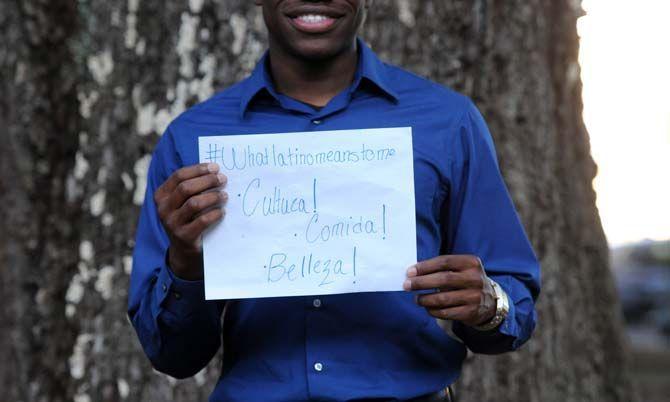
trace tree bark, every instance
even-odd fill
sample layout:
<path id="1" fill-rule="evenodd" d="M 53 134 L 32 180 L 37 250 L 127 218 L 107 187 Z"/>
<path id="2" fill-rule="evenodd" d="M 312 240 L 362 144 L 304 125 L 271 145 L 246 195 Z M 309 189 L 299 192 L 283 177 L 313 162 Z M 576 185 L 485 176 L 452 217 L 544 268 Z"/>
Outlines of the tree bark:
<path id="1" fill-rule="evenodd" d="M 192 379 L 177 382 L 152 371 L 125 316 L 134 228 L 144 191 L 150 153 L 167 123 L 184 109 L 248 75 L 267 44 L 260 12 L 249 1 L 193 0 L 186 2 L 155 0 L 18 0 L 0 2 L 0 122 L 3 145 L 0 149 L 0 218 L 10 230 L 0 233 L 0 286 L 5 304 L 0 308 L 0 385 L 5 399 L 19 401 L 205 401 L 218 377 L 220 357 Z M 458 385 L 462 401 L 603 401 L 633 401 L 627 373 L 627 356 L 618 304 L 608 264 L 608 250 L 597 213 L 591 182 L 596 171 L 582 117 L 576 20 L 582 13 L 579 2 L 540 0 L 420 0 L 373 1 L 362 36 L 385 59 L 471 96 L 484 114 L 494 136 L 502 171 L 543 268 L 543 291 L 538 305 L 540 320 L 535 336 L 520 352 L 496 357 L 470 356 Z"/>

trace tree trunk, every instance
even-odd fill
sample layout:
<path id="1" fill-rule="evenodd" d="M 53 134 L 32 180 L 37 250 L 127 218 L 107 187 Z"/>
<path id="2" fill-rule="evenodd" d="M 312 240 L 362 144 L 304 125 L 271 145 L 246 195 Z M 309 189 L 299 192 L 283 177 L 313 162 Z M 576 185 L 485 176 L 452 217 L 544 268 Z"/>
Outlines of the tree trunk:
<path id="1" fill-rule="evenodd" d="M 0 308 L 0 385 L 4 399 L 18 401 L 205 401 L 218 375 L 220 357 L 192 379 L 177 382 L 152 371 L 125 316 L 133 236 L 151 150 L 168 122 L 187 107 L 248 75 L 266 45 L 263 21 L 250 0 L 191 0 L 187 2 L 157 0 L 18 0 L 0 2 L 0 122 L 3 145 L 0 149 L 0 218 L 10 232 L 0 232 L 0 286 L 5 304 Z M 495 357 L 470 356 L 458 386 L 462 401 L 527 401 L 632 401 L 619 309 L 609 268 L 607 246 L 596 211 L 591 183 L 596 171 L 582 119 L 581 88 L 576 20 L 582 12 L 578 2 L 541 0 L 420 0 L 374 1 L 362 35 L 383 58 L 471 96 L 481 109 L 495 138 L 502 171 L 543 268 L 543 289 L 539 304 L 540 322 L 533 339 L 518 353 Z"/>

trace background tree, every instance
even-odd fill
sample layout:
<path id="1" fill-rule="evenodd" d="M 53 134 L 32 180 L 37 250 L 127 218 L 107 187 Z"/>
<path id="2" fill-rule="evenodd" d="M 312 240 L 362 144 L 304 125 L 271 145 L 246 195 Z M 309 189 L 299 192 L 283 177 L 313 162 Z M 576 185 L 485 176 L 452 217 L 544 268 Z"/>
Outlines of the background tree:
<path id="1" fill-rule="evenodd" d="M 217 359 L 193 379 L 177 382 L 153 372 L 124 316 L 134 229 L 145 186 L 144 178 L 153 146 L 167 123 L 188 106 L 241 79 L 249 72 L 265 48 L 263 20 L 249 0 L 142 0 L 11 0 L 0 2 L 0 122 L 3 134 L 0 149 L 0 218 L 7 230 L 0 232 L 0 285 L 3 303 L 0 309 L 0 387 L 3 399 L 17 401 L 205 401 L 219 372 Z M 591 183 L 596 171 L 582 119 L 581 87 L 576 22 L 582 11 L 578 1 L 530 0 L 394 0 L 374 2 L 363 36 L 382 57 L 471 96 L 483 112 L 495 137 L 502 171 L 543 266 L 543 291 L 539 305 L 541 323 L 533 339 L 520 353 L 497 357 L 470 357 L 459 385 L 464 401 L 612 401 L 631 401 L 621 321 L 608 263 L 608 251 L 595 206 Z"/>

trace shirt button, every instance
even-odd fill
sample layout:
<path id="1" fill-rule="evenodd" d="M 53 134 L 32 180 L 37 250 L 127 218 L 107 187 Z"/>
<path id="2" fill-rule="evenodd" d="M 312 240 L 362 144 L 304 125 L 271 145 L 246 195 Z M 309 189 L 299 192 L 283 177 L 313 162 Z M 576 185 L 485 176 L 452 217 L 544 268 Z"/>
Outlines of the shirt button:
<path id="1" fill-rule="evenodd" d="M 164 282 L 162 285 L 162 290 L 165 292 L 167 292 L 167 286 Z"/>
<path id="2" fill-rule="evenodd" d="M 316 125 L 318 125 L 322 123 L 322 120 L 316 119 L 311 121 L 313 122 L 312 123 Z"/>
<path id="3" fill-rule="evenodd" d="M 318 362 L 314 364 L 314 367 L 315 371 L 320 372 L 323 370 L 323 364 L 319 362 Z"/>
<path id="4" fill-rule="evenodd" d="M 180 298 L 181 300 L 181 293 L 177 292 L 174 292 L 174 295 L 175 299 L 179 300 Z"/>
<path id="5" fill-rule="evenodd" d="M 313 300 L 313 305 L 316 309 L 317 308 L 321 307 L 322 303 L 320 299 L 317 298 Z"/>

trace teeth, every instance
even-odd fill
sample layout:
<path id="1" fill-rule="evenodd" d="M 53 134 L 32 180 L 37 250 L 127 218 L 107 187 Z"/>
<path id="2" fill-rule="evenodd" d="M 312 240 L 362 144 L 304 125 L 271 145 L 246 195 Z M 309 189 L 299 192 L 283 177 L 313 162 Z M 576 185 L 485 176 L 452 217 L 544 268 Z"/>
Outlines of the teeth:
<path id="1" fill-rule="evenodd" d="M 297 18 L 304 22 L 309 23 L 319 23 L 325 21 L 328 17 L 322 15 L 308 14 L 306 15 L 301 15 Z"/>

